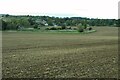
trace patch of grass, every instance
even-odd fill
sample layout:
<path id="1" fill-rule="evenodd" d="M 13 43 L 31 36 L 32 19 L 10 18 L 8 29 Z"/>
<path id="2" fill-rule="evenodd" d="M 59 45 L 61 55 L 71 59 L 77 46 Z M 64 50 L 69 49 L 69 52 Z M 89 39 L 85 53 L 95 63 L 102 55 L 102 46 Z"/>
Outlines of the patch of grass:
<path id="1" fill-rule="evenodd" d="M 88 30 L 86 31 L 82 33 L 92 33 L 97 31 L 95 30 Z"/>

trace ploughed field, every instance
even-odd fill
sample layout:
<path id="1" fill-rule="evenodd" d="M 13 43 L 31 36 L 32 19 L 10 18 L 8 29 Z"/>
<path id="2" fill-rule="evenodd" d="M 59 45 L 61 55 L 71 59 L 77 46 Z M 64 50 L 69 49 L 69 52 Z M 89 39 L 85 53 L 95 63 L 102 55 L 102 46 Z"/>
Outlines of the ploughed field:
<path id="1" fill-rule="evenodd" d="M 49 33 L 41 32 L 3 32 L 3 43 L 2 64 L 3 78 L 10 78 L 8 77 L 17 78 L 33 78 L 37 77 L 38 78 L 74 78 L 72 77 L 79 78 L 116 78 L 118 75 L 118 28 L 116 27 L 92 27 L 97 31 L 92 33 L 87 34 L 73 33 L 53 33 L 47 32 Z"/>

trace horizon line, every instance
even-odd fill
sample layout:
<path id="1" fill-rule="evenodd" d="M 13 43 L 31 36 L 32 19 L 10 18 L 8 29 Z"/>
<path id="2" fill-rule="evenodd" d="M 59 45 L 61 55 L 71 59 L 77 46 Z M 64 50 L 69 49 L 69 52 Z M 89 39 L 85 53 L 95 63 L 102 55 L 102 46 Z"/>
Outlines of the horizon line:
<path id="1" fill-rule="evenodd" d="M 74 16 L 68 15 L 69 16 L 59 15 L 60 16 L 49 14 L 42 14 L 44 15 L 40 14 L 14 14 L 4 13 L 0 13 L 0 15 L 4 15 L 17 16 L 44 16 L 53 17 L 66 18 L 79 17 L 83 18 L 96 19 L 114 19 L 118 20 L 120 18 L 115 19 L 117 18 L 104 18 L 94 17 L 90 17 L 80 16 L 76 16 L 78 15 Z"/>

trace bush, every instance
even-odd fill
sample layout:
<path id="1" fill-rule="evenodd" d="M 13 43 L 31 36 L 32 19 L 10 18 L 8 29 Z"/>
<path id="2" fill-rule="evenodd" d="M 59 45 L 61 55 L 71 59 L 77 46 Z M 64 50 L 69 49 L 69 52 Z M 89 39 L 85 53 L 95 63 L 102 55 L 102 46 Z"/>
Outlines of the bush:
<path id="1" fill-rule="evenodd" d="M 77 29 L 76 27 L 74 27 L 70 29 L 74 30 L 78 30 Z"/>
<path id="2" fill-rule="evenodd" d="M 53 27 L 51 28 L 49 29 L 51 30 L 58 30 L 54 27 Z"/>
<path id="3" fill-rule="evenodd" d="M 51 30 L 48 28 L 48 27 L 44 29 L 46 30 Z"/>
<path id="4" fill-rule="evenodd" d="M 84 32 L 84 25 L 83 27 L 80 23 L 78 26 L 78 32 Z"/>
<path id="5" fill-rule="evenodd" d="M 71 27 L 66 27 L 67 29 L 71 29 Z"/>
<path id="6" fill-rule="evenodd" d="M 88 30 L 92 30 L 92 27 L 89 27 Z"/>
<path id="7" fill-rule="evenodd" d="M 66 29 L 66 25 L 64 24 L 61 25 L 62 29 Z"/>
<path id="8" fill-rule="evenodd" d="M 40 27 L 36 28 L 39 29 L 40 29 Z"/>
<path id="9" fill-rule="evenodd" d="M 80 27 L 78 28 L 78 32 L 84 32 L 84 28 Z"/>
<path id="10" fill-rule="evenodd" d="M 57 27 L 57 30 L 62 30 L 62 27 Z"/>
<path id="11" fill-rule="evenodd" d="M 33 26 L 35 30 L 36 29 L 39 27 L 36 25 Z"/>
<path id="12" fill-rule="evenodd" d="M 2 20 L 1 19 L 1 23 L 2 25 L 1 30 L 7 30 L 7 26 L 8 26 L 7 22 L 6 22 Z"/>
<path id="13" fill-rule="evenodd" d="M 53 27 L 49 27 L 45 28 L 45 30 L 57 30 L 57 28 Z"/>
<path id="14" fill-rule="evenodd" d="M 84 29 L 87 29 L 87 25 L 84 25 Z"/>

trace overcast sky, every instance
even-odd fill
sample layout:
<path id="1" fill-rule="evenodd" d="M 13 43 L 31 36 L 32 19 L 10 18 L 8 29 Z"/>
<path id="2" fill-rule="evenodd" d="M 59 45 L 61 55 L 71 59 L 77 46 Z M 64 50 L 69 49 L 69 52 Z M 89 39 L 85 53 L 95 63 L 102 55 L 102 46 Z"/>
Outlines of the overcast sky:
<path id="1" fill-rule="evenodd" d="M 63 17 L 82 17 L 97 18 L 101 18 L 118 19 L 118 1 L 120 0 L 0 0 L 0 14 L 4 14 L 21 15 L 43 15 Z"/>

